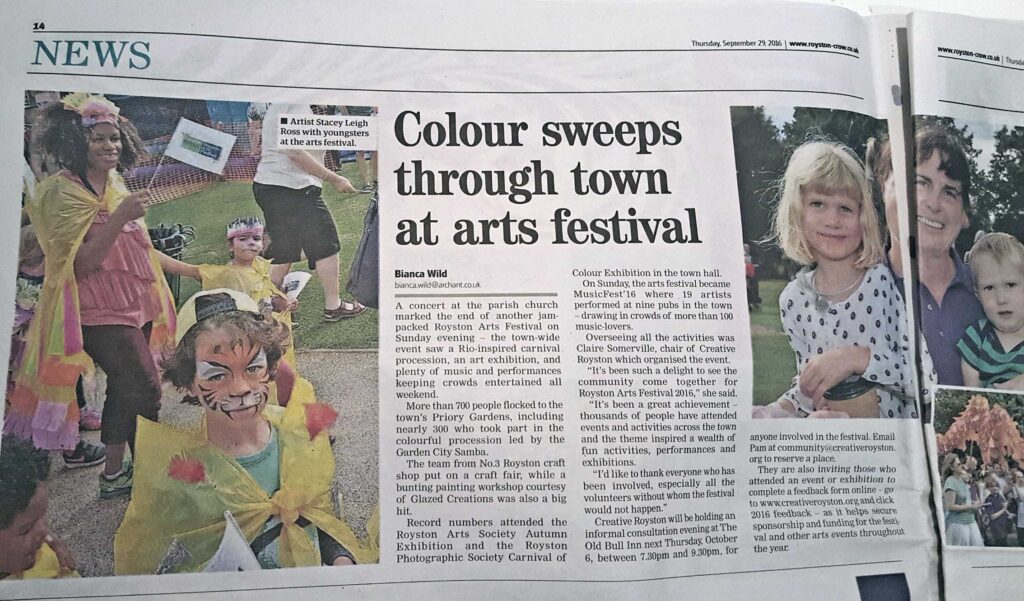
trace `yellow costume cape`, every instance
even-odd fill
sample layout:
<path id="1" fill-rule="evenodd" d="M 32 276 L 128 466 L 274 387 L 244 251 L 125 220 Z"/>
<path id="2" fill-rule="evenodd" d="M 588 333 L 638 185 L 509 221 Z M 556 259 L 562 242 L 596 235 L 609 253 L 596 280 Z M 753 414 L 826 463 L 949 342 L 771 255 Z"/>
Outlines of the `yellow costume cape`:
<path id="1" fill-rule="evenodd" d="M 36 553 L 35 562 L 32 567 L 23 572 L 9 575 L 7 579 L 12 580 L 46 579 L 65 578 L 73 578 L 80 577 L 80 574 L 73 570 L 62 569 L 55 553 L 48 543 L 44 543 Z"/>
<path id="2" fill-rule="evenodd" d="M 23 360 L 17 373 L 15 389 L 8 398 L 10 405 L 4 419 L 4 434 L 14 434 L 31 439 L 38 449 L 74 449 L 78 439 L 78 409 L 76 404 L 75 386 L 80 375 L 93 366 L 83 347 L 78 289 L 74 271 L 74 260 L 88 230 L 100 210 L 114 211 L 128 192 L 120 175 L 111 170 L 102 199 L 71 180 L 62 172 L 43 180 L 25 207 L 46 257 L 44 284 L 34 318 L 29 326 Z M 150 259 L 155 279 L 150 291 L 153 306 L 161 308 L 151 328 L 150 349 L 157 354 L 173 339 L 175 314 L 173 299 L 158 262 L 155 249 L 150 248 Z"/>
<path id="3" fill-rule="evenodd" d="M 175 539 L 189 551 L 192 557 L 178 567 L 178 571 L 200 571 L 217 549 L 225 527 L 224 510 L 230 510 L 248 541 L 255 540 L 270 517 L 278 516 L 284 525 L 278 543 L 278 554 L 282 567 L 320 566 L 320 556 L 315 544 L 295 521 L 301 516 L 333 538 L 352 554 L 357 563 L 374 563 L 380 557 L 376 544 L 363 544 L 344 522 L 334 516 L 330 494 L 335 462 L 325 431 L 310 440 L 306 425 L 305 406 L 309 404 L 311 389 L 302 386 L 302 398 L 293 398 L 287 408 L 268 406 L 262 415 L 277 429 L 280 448 L 280 489 L 270 497 L 238 462 L 207 441 L 203 433 L 187 433 L 140 418 L 136 443 L 135 479 L 131 503 L 114 539 L 115 574 L 152 574 Z M 170 463 L 175 457 L 202 463 L 205 477 L 200 483 L 183 482 L 167 476 Z M 368 531 L 377 533 L 377 525 Z"/>
<path id="4" fill-rule="evenodd" d="M 270 261 L 262 257 L 256 257 L 251 268 L 229 264 L 222 265 L 206 264 L 196 265 L 200 273 L 203 290 L 226 288 L 244 293 L 258 303 L 276 297 L 288 298 L 272 281 L 270 275 Z M 289 329 L 288 347 L 283 358 L 297 374 L 297 364 L 291 330 L 291 312 L 282 313 L 274 312 L 273 317 L 280 323 L 284 324 Z"/>

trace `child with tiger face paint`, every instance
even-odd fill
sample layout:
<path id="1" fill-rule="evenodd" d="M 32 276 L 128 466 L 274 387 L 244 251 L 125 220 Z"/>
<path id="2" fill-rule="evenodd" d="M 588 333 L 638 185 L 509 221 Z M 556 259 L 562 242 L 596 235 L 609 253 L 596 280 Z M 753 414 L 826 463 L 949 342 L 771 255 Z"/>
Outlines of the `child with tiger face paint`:
<path id="1" fill-rule="evenodd" d="M 270 385 L 286 345 L 287 331 L 281 324 L 262 315 L 250 297 L 233 291 L 213 291 L 196 296 L 193 307 L 187 307 L 179 330 L 184 330 L 177 348 L 163 363 L 165 379 L 188 393 L 183 402 L 201 405 L 204 410 L 209 441 L 233 457 L 247 456 L 267 446 L 270 439 L 270 427 L 262 414 L 270 396 Z"/>
<path id="2" fill-rule="evenodd" d="M 211 418 L 219 419 L 222 414 L 232 421 L 241 421 L 257 417 L 266 404 L 269 393 L 269 370 L 265 351 L 260 348 L 254 348 L 248 340 L 232 340 L 224 336 L 224 332 L 204 332 L 196 339 L 196 377 L 192 392 L 199 398 L 204 408 L 213 412 Z"/>
<path id="3" fill-rule="evenodd" d="M 338 413 L 316 400 L 311 385 L 304 385 L 288 407 L 269 405 L 272 383 L 287 343 L 287 329 L 268 315 L 264 316 L 251 296 L 233 290 L 220 289 L 198 293 L 178 311 L 177 347 L 162 360 L 163 379 L 187 394 L 183 402 L 201 406 L 205 423 L 198 433 L 180 430 L 140 419 L 136 475 L 132 501 L 115 539 L 115 574 L 201 570 L 218 547 L 226 510 L 233 516 L 263 569 L 317 565 L 343 565 L 376 561 L 376 552 L 357 538 L 331 508 L 330 495 L 335 466 L 326 430 Z M 167 550 L 176 545 L 186 548 L 188 557 Z M 158 506 L 161 519 L 152 519 Z"/>

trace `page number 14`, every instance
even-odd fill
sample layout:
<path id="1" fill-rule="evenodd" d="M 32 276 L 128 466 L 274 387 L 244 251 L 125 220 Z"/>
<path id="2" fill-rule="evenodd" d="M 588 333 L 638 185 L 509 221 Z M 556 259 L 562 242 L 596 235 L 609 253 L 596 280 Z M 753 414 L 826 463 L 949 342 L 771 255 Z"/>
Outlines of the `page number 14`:
<path id="1" fill-rule="evenodd" d="M 38 31 L 45 30 L 45 23 L 43 22 L 36 22 L 34 23 L 33 24 L 33 31 Z"/>

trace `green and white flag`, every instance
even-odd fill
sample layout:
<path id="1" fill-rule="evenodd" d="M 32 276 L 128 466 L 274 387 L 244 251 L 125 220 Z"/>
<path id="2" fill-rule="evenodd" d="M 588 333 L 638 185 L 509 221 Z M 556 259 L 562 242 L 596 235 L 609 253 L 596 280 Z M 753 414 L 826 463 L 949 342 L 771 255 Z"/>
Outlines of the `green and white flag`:
<path id="1" fill-rule="evenodd" d="M 165 155 L 201 169 L 218 174 L 222 174 L 231 150 L 236 140 L 235 136 L 202 125 L 183 118 L 181 118 L 165 151 Z"/>

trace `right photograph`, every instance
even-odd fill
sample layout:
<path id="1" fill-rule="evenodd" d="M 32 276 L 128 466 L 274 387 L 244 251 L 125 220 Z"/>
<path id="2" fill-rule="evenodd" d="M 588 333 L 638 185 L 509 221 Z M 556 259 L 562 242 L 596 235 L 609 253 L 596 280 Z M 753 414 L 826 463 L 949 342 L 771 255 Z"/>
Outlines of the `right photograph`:
<path id="1" fill-rule="evenodd" d="M 1002 390 L 1024 390 L 1024 245 L 1020 244 L 1024 236 L 1024 127 L 933 116 L 915 117 L 915 182 L 917 201 L 917 265 L 919 280 L 920 326 L 939 385 Z"/>
<path id="2" fill-rule="evenodd" d="M 1015 393 L 983 392 L 941 387 L 937 391 L 934 421 L 946 544 L 956 546 L 1024 547 L 1024 474 L 1021 463 L 1024 459 L 1024 439 L 1021 428 L 1024 418 L 1024 395 Z"/>

